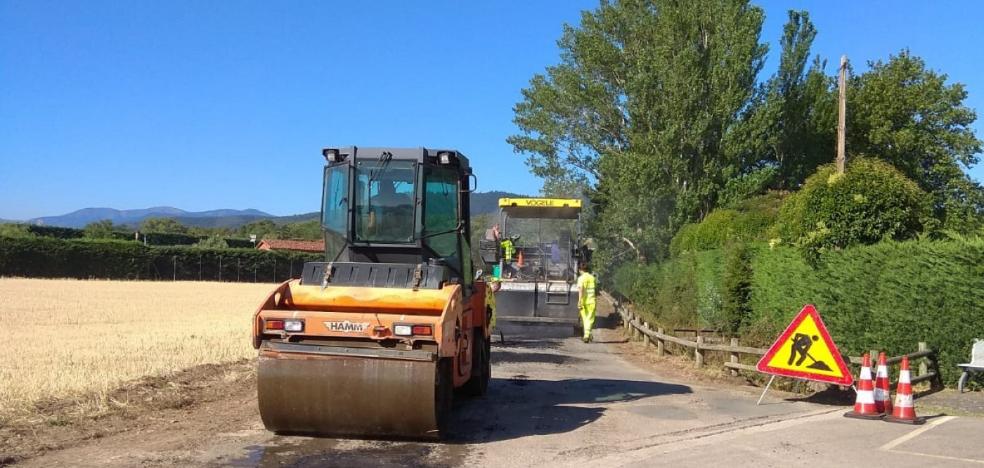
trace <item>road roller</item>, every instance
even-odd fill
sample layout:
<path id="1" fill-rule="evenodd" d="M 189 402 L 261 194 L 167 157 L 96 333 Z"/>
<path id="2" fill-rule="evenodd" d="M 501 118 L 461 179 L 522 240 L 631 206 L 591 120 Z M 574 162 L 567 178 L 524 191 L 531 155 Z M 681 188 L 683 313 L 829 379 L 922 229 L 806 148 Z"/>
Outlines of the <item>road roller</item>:
<path id="1" fill-rule="evenodd" d="M 476 181 L 465 155 L 453 149 L 348 147 L 323 149 L 325 161 L 320 221 L 324 232 L 325 261 L 305 263 L 300 277 L 278 285 L 257 310 L 253 319 L 253 346 L 258 350 L 257 389 L 260 416 L 266 428 L 272 432 L 367 438 L 439 439 L 445 434 L 454 396 L 479 396 L 486 393 L 491 374 L 489 324 L 493 311 L 487 306 L 482 272 L 475 270 L 470 254 L 470 196 Z"/>

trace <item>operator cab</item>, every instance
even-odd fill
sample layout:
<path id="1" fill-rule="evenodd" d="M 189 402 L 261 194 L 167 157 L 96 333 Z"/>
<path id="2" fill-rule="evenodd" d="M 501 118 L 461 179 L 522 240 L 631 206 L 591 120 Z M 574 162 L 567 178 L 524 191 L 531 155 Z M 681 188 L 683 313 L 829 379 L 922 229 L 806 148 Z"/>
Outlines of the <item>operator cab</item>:
<path id="1" fill-rule="evenodd" d="M 448 281 L 471 285 L 473 273 L 469 242 L 470 230 L 469 181 L 474 178 L 467 157 L 454 150 L 435 150 L 423 148 L 369 148 L 349 147 L 323 149 L 326 161 L 322 205 L 322 222 L 325 238 L 327 264 L 318 263 L 320 271 L 330 266 L 341 274 L 358 276 L 366 270 L 369 276 L 355 282 L 366 282 L 368 286 L 407 287 L 401 278 L 407 274 L 425 276 L 422 288 Z M 318 272 L 309 272 L 314 276 L 307 278 L 307 266 L 302 281 L 317 279 Z M 334 272 L 320 272 L 331 284 Z"/>

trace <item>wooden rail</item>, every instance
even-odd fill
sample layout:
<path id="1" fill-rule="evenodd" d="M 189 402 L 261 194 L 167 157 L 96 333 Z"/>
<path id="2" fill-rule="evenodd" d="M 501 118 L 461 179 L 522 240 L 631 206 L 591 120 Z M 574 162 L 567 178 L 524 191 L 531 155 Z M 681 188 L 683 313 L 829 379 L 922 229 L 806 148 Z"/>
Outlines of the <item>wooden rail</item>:
<path id="1" fill-rule="evenodd" d="M 758 372 L 755 366 L 740 363 L 740 355 L 763 356 L 768 350 L 764 348 L 741 346 L 738 338 L 731 338 L 728 345 L 723 344 L 705 343 L 705 338 L 700 333 L 715 330 L 677 329 L 673 331 L 696 333 L 694 340 L 679 337 L 666 333 L 662 327 L 653 330 L 650 325 L 607 293 L 601 293 L 614 307 L 621 317 L 623 325 L 631 338 L 643 340 L 647 345 L 655 344 L 657 355 L 662 356 L 666 353 L 666 344 L 670 343 L 693 349 L 695 366 L 699 368 L 705 364 L 706 351 L 729 353 L 729 358 L 723 364 L 734 376 L 740 371 Z M 911 380 L 913 384 L 929 381 L 934 384 L 939 384 L 937 363 L 934 351 L 928 348 L 925 342 L 919 342 L 917 351 L 901 356 L 894 356 L 886 359 L 887 366 L 900 363 L 905 356 L 911 361 L 918 361 L 918 366 Z M 857 365 L 862 364 L 862 357 L 842 355 L 846 362 Z M 872 359 L 877 359 L 877 351 L 871 351 Z"/>

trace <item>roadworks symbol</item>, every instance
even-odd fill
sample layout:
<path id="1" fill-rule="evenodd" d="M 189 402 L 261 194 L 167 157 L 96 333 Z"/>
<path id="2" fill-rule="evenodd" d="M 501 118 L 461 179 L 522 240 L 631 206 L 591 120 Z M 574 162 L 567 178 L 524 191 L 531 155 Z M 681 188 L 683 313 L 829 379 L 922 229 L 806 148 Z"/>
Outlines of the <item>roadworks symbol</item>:
<path id="1" fill-rule="evenodd" d="M 814 306 L 806 305 L 794 319 L 758 363 L 757 370 L 770 374 L 845 385 L 852 385 L 853 377 Z"/>

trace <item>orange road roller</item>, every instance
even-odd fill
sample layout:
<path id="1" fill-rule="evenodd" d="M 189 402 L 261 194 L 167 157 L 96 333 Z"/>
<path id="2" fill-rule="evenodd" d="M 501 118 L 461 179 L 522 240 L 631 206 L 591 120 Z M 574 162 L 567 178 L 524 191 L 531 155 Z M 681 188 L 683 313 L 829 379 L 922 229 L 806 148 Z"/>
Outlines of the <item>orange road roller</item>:
<path id="1" fill-rule="evenodd" d="M 489 325 L 494 310 L 486 302 L 486 286 L 471 260 L 469 195 L 475 180 L 466 157 L 455 150 L 347 147 L 323 149 L 325 161 L 321 218 L 325 241 L 326 261 L 306 263 L 300 278 L 281 283 L 256 311 L 253 320 L 253 345 L 258 351 L 258 404 L 264 427 L 275 432 L 370 438 L 438 439 L 444 435 L 454 395 L 478 396 L 486 393 L 491 375 Z"/>

